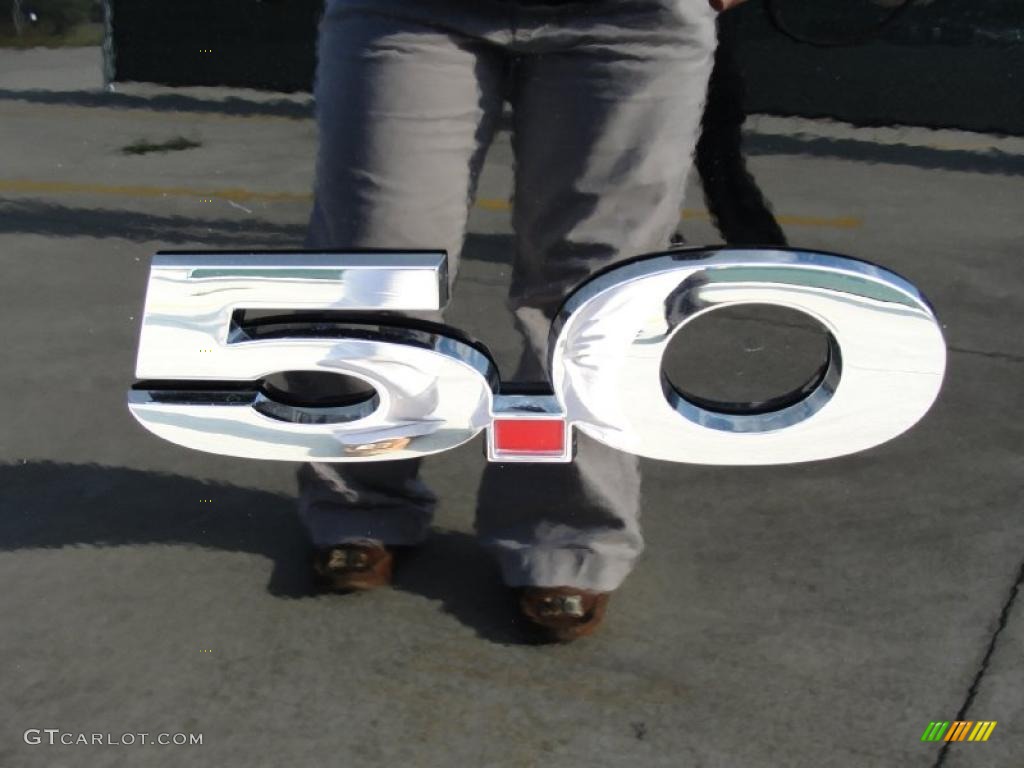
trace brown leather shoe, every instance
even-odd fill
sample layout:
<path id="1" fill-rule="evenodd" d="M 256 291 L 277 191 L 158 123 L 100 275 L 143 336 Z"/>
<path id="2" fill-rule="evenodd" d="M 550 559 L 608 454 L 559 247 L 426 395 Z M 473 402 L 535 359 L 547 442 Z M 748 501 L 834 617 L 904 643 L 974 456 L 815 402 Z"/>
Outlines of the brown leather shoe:
<path id="1" fill-rule="evenodd" d="M 604 618 L 610 594 L 569 587 L 524 587 L 521 592 L 519 603 L 522 613 L 551 641 L 568 642 L 593 633 Z"/>
<path id="2" fill-rule="evenodd" d="M 317 550 L 313 558 L 313 568 L 322 587 L 327 590 L 341 592 L 362 591 L 389 585 L 392 579 L 393 563 L 393 552 L 378 542 L 362 542 L 341 544 L 333 547 Z"/>

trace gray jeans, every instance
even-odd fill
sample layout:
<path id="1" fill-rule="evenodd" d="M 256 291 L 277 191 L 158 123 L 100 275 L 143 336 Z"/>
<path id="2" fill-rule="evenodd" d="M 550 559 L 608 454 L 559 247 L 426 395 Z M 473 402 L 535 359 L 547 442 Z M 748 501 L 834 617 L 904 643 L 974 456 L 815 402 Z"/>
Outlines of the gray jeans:
<path id="1" fill-rule="evenodd" d="M 546 7 L 485 0 L 330 0 L 320 30 L 316 94 L 320 141 L 316 193 L 307 244 L 311 248 L 445 249 L 454 281 L 477 175 L 500 117 L 506 89 L 514 110 L 513 141 L 516 163 L 513 220 L 516 250 L 510 302 L 527 347 L 516 379 L 544 379 L 549 321 L 566 295 L 589 275 L 619 260 L 666 247 L 679 217 L 715 47 L 715 15 L 706 0 L 599 0 Z M 639 529 L 640 483 L 637 459 L 579 435 L 577 457 L 573 465 L 488 465 L 478 493 L 477 529 L 482 541 L 494 551 L 509 585 L 571 586 L 606 591 L 618 588 L 644 547 Z M 418 460 L 371 463 L 304 465 L 299 472 L 300 514 L 318 547 L 370 538 L 394 545 L 418 544 L 426 535 L 437 497 L 418 479 Z"/>

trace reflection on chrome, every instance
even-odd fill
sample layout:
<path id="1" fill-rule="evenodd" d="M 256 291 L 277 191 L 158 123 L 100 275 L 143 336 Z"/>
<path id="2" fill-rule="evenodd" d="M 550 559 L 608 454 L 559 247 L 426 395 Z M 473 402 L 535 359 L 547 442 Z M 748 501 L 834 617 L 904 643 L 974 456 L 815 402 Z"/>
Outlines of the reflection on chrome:
<path id="1" fill-rule="evenodd" d="M 129 409 L 146 428 L 167 440 L 196 449 L 242 457 L 301 461 L 310 459 L 354 461 L 405 458 L 444 451 L 470 439 L 488 424 L 491 387 L 497 376 L 488 357 L 466 343 L 424 330 L 395 328 L 318 337 L 309 333 L 256 339 L 232 322 L 236 310 L 438 310 L 446 298 L 445 254 L 362 254 L 157 255 L 151 273 L 135 375 L 151 383 L 129 393 Z M 283 371 L 320 371 L 358 378 L 376 390 L 371 399 L 348 406 L 320 407 L 280 404 L 259 390 L 231 400 L 205 390 L 199 398 L 183 384 L 191 380 L 212 391 L 211 382 L 250 382 L 254 391 L 261 379 Z"/>
<path id="2" fill-rule="evenodd" d="M 796 250 L 721 249 L 654 253 L 586 281 L 566 302 L 552 326 L 551 366 L 553 394 L 498 395 L 498 374 L 486 353 L 445 333 L 395 325 L 329 332 L 328 323 L 288 323 L 288 330 L 262 336 L 233 324 L 235 310 L 418 310 L 439 308 L 445 299 L 444 259 L 437 254 L 289 254 L 158 256 L 152 269 L 136 374 L 145 381 L 129 394 L 129 409 L 146 428 L 165 439 L 192 448 L 241 457 L 288 460 L 367 461 L 407 458 L 447 451 L 503 419 L 514 448 L 502 449 L 489 428 L 487 457 L 492 461 L 564 462 L 572 459 L 571 426 L 617 449 L 668 461 L 711 464 L 778 464 L 834 457 L 869 448 L 897 436 L 919 420 L 938 396 L 945 368 L 945 343 L 932 309 L 912 284 L 881 267 L 834 255 Z M 662 358 L 671 339 L 704 313 L 742 304 L 774 304 L 807 313 L 829 330 L 829 360 L 819 379 L 804 393 L 773 410 L 710 410 L 676 392 L 662 371 Z M 351 405 L 316 406 L 279 403 L 259 388 L 261 378 L 288 371 L 321 371 L 353 377 L 373 387 L 374 395 Z"/>
<path id="3" fill-rule="evenodd" d="M 941 330 L 927 301 L 909 282 L 885 269 L 849 258 L 798 250 L 721 249 L 662 254 L 616 268 L 586 283 L 568 299 L 554 324 L 551 366 L 554 387 L 563 399 L 569 419 L 585 433 L 612 446 L 642 456 L 680 462 L 729 465 L 790 463 L 838 456 L 869 448 L 895 437 L 917 422 L 936 400 L 944 374 L 946 352 Z M 662 372 L 662 359 L 670 339 L 703 313 L 741 304 L 775 304 L 806 313 L 822 324 L 830 334 L 830 360 L 817 386 L 798 402 L 771 412 L 745 413 L 710 411 L 689 401 L 673 389 Z"/>

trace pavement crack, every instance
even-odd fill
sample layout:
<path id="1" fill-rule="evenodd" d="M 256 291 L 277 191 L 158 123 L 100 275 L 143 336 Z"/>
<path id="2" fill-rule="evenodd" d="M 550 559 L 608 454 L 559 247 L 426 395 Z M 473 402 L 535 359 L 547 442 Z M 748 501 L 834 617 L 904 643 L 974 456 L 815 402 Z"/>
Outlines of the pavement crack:
<path id="1" fill-rule="evenodd" d="M 956 722 L 964 720 L 980 688 L 981 683 L 986 674 L 997 645 L 999 637 L 1007 625 L 1013 606 L 1024 583 L 1024 560 L 1018 568 L 1015 580 L 999 615 L 996 627 L 991 637 L 987 648 L 968 690 L 963 704 L 955 717 Z M 933 768 L 941 768 L 945 763 L 951 741 L 944 741 L 933 764 Z"/>

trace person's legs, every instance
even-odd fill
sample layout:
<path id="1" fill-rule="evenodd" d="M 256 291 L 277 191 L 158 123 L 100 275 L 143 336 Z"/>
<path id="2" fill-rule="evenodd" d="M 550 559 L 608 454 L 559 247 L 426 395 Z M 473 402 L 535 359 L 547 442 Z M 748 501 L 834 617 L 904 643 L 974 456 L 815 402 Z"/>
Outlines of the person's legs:
<path id="1" fill-rule="evenodd" d="M 315 96 L 320 137 L 315 200 L 306 243 L 308 249 L 446 249 L 451 279 L 455 277 L 476 172 L 500 114 L 503 57 L 486 43 L 399 13 L 395 2 L 379 13 L 342 0 L 331 1 L 321 26 Z M 299 470 L 300 514 L 317 548 L 371 539 L 389 545 L 412 545 L 424 538 L 437 498 L 417 479 L 417 460 L 362 463 L 314 463 Z M 287 376 L 289 390 L 313 400 L 343 394 L 327 390 L 323 378 L 297 373 Z"/>
<path id="2" fill-rule="evenodd" d="M 528 346 L 519 374 L 532 378 L 546 376 L 549 322 L 565 297 L 586 278 L 615 261 L 666 248 L 680 215 L 685 183 L 698 131 L 715 44 L 714 14 L 705 0 L 626 0 L 574 11 L 541 11 L 523 15 L 523 50 L 513 95 L 515 148 L 517 163 L 514 209 L 517 257 L 510 299 Z M 479 493 L 478 532 L 497 554 L 506 582 L 512 585 L 565 586 L 604 592 L 617 588 L 628 574 L 643 546 L 639 528 L 640 485 L 637 459 L 578 434 L 576 459 L 572 465 L 489 465 Z"/>

